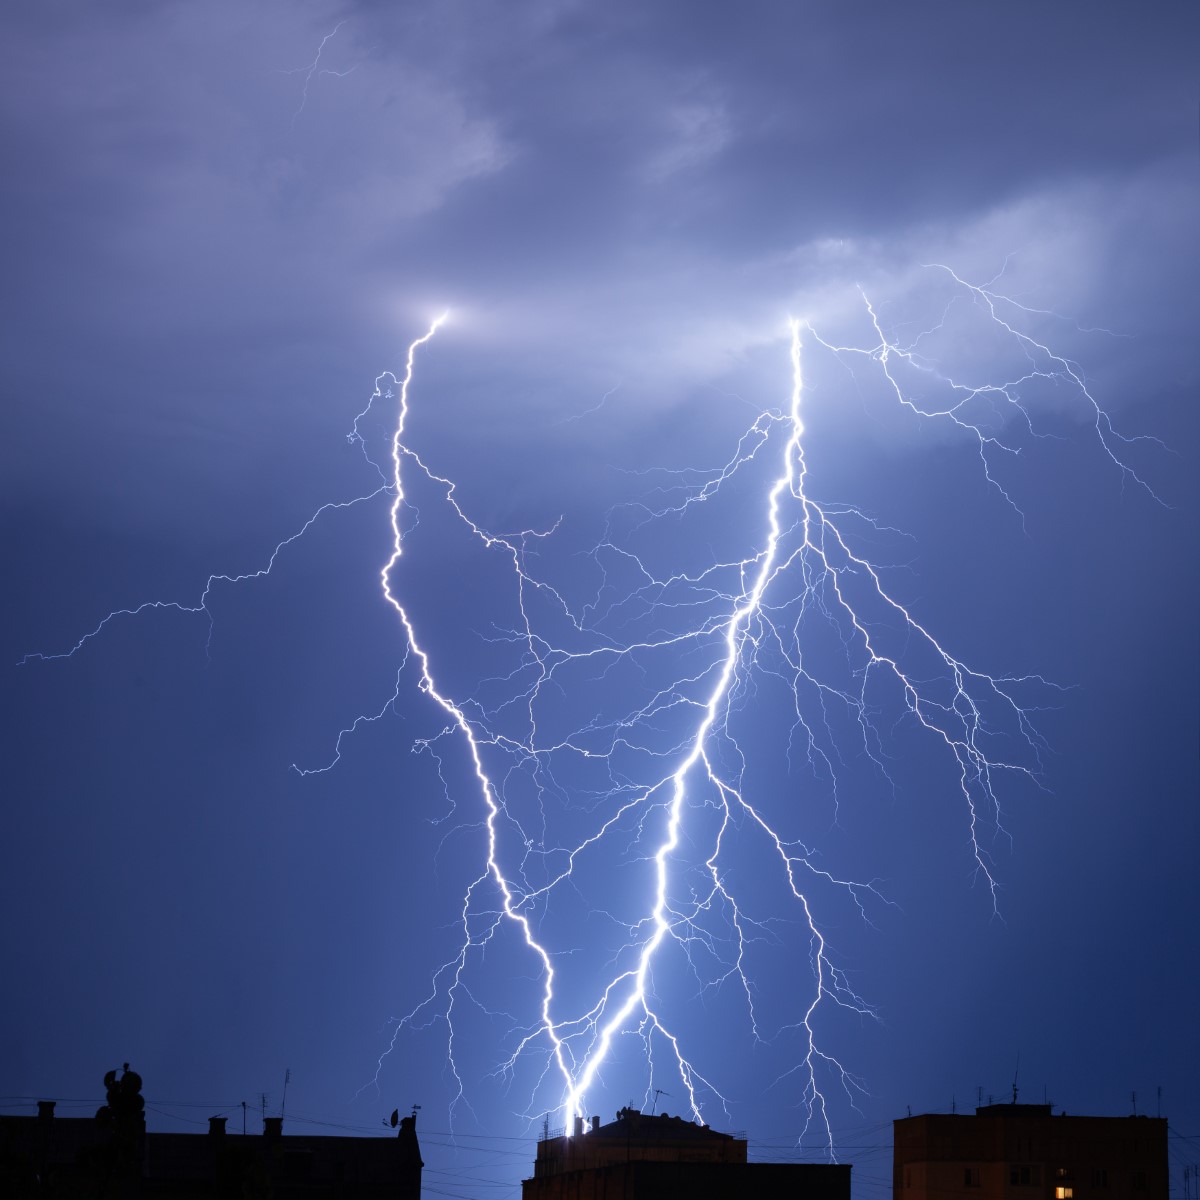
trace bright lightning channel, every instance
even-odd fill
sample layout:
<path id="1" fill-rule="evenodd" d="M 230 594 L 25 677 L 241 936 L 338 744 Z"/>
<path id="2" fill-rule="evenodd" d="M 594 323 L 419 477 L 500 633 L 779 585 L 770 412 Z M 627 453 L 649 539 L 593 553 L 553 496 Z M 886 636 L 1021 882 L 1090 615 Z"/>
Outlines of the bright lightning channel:
<path id="1" fill-rule="evenodd" d="M 869 920 L 868 906 L 887 902 L 874 883 L 833 872 L 749 795 L 735 720 L 756 675 L 782 681 L 793 699 L 795 731 L 810 769 L 835 785 L 843 722 L 882 777 L 890 780 L 878 717 L 886 706 L 941 747 L 953 765 L 976 869 L 997 905 L 998 885 L 980 826 L 1002 833 L 996 780 L 1007 772 L 1038 782 L 1042 744 L 1023 696 L 1051 685 L 1040 676 L 997 676 L 976 671 L 954 656 L 885 585 L 880 569 L 854 549 L 853 529 L 880 529 L 857 508 L 820 503 L 810 495 L 804 447 L 802 354 L 806 342 L 877 366 L 900 404 L 924 418 L 946 420 L 977 442 L 986 480 L 1016 507 L 994 471 L 993 454 L 1014 451 L 993 411 L 1006 405 L 1034 432 L 1024 393 L 1036 381 L 1066 382 L 1089 405 L 1100 446 L 1125 476 L 1150 489 L 1118 453 L 1125 439 L 1090 394 L 1076 365 L 1019 329 L 1001 307 L 1032 313 L 1003 295 L 938 268 L 1016 347 L 1025 367 L 1002 383 L 965 383 L 940 373 L 920 349 L 937 324 L 905 345 L 890 340 L 871 301 L 862 297 L 878 342 L 864 347 L 826 342 L 804 321 L 790 323 L 791 393 L 786 410 L 760 412 L 725 463 L 705 472 L 675 473 L 668 497 L 657 509 L 641 504 L 633 528 L 698 513 L 735 481 L 762 471 L 758 542 L 750 554 L 661 574 L 612 533 L 589 553 L 602 584 L 581 604 L 530 567 L 530 547 L 549 538 L 558 528 L 497 535 L 471 519 L 457 498 L 455 482 L 435 472 L 405 440 L 416 356 L 448 319 L 443 313 L 408 348 L 403 377 L 384 372 L 348 436 L 379 475 L 377 488 L 349 500 L 323 505 L 254 572 L 210 575 L 196 603 L 156 600 L 110 613 L 61 654 L 30 653 L 21 662 L 72 657 L 118 618 L 160 608 L 206 616 L 213 586 L 260 578 L 325 513 L 388 496 L 392 547 L 378 574 L 382 595 L 403 628 L 406 647 L 391 697 L 338 733 L 333 759 L 323 767 L 294 768 L 305 775 L 332 769 L 354 730 L 395 710 L 408 664 L 450 725 L 415 748 L 437 755 L 435 744 L 456 730 L 465 744 L 483 812 L 486 848 L 481 866 L 462 896 L 459 949 L 434 974 L 428 996 L 397 1022 L 378 1072 L 402 1029 L 444 1019 L 457 1102 L 466 1098 L 455 1050 L 455 1012 L 473 962 L 506 923 L 514 927 L 537 966 L 537 1009 L 499 1073 L 510 1075 L 526 1055 L 545 1055 L 529 1104 L 547 1083 L 566 1124 L 586 1115 L 619 1036 L 640 1037 L 654 1084 L 655 1046 L 663 1045 L 697 1122 L 710 1096 L 728 1112 L 728 1103 L 691 1052 L 678 1020 L 658 999 L 653 972 L 672 943 L 700 981 L 702 954 L 718 964 L 712 984 L 733 981 L 742 997 L 756 1044 L 787 1031 L 798 1048 L 776 1081 L 797 1080 L 803 1140 L 811 1133 L 835 1157 L 826 1079 L 853 1104 L 864 1086 L 820 1040 L 822 1013 L 832 1006 L 867 1018 L 874 1013 L 835 962 L 818 914 L 819 892 L 844 895 Z M 423 476 L 486 553 L 504 557 L 515 585 L 517 624 L 496 638 L 520 650 L 503 703 L 456 697 L 440 682 L 403 595 L 409 468 Z M 541 930 L 551 901 L 575 882 L 576 865 L 603 845 L 626 835 L 633 820 L 638 856 L 650 867 L 650 888 L 633 921 L 609 916 L 627 939 L 582 1002 L 559 995 L 556 961 L 566 951 Z M 751 965 L 752 942 L 769 924 L 753 914 L 731 883 L 727 845 L 744 830 L 760 840 L 796 907 L 812 974 L 790 1025 L 762 1034 Z M 604 764 L 610 781 L 586 837 L 547 847 L 525 829 L 500 780 L 529 765 L 549 778 L 559 759 Z M 674 655 L 679 665 L 622 716 L 589 719 L 568 736 L 542 736 L 539 711 L 555 697 L 625 663 L 650 677 L 652 659 Z M 387 463 L 374 461 L 361 429 L 375 404 L 397 401 Z M 813 625 L 833 634 L 845 657 L 844 672 L 832 678 L 808 662 Z M 898 361 L 944 389 L 944 403 L 918 403 L 893 367 Z M 502 712 L 525 713 L 521 736 L 503 727 Z M 537 606 L 554 615 L 560 635 L 539 626 Z M 505 846 L 503 829 L 517 831 L 515 858 Z M 531 857 L 545 864 L 543 879 L 529 878 Z M 778 467 L 765 466 L 771 446 L 779 450 Z M 621 571 L 635 582 L 619 591 Z"/>
<path id="2" fill-rule="evenodd" d="M 737 592 L 716 591 L 727 610 L 674 637 L 615 645 L 611 640 L 574 652 L 537 636 L 523 596 L 528 587 L 548 592 L 579 632 L 585 626 L 556 589 L 526 573 L 518 540 L 487 533 L 465 515 L 454 496 L 454 484 L 432 472 L 403 441 L 412 358 L 401 389 L 399 422 L 392 446 L 393 551 L 382 573 L 384 595 L 401 619 L 410 651 L 420 664 L 421 688 L 441 706 L 465 739 L 487 817 L 486 872 L 470 883 L 460 917 L 465 936 L 458 952 L 436 975 L 432 994 L 396 1026 L 412 1025 L 439 994 L 443 973 L 452 979 L 445 992 L 452 1072 L 463 1089 L 454 1056 L 453 1009 L 472 951 L 493 939 L 496 921 L 477 940 L 470 919 L 477 889 L 489 876 L 500 893 L 503 917 L 515 924 L 540 965 L 542 991 L 537 1029 L 523 1038 L 505 1070 L 539 1037 L 545 1038 L 563 1085 L 561 1111 L 566 1123 L 589 1112 L 587 1094 L 607 1062 L 615 1038 L 637 1028 L 650 1058 L 653 1034 L 666 1042 L 695 1120 L 703 1120 L 699 1084 L 725 1101 L 685 1052 L 681 1038 L 652 996 L 650 981 L 655 960 L 668 937 L 682 944 L 699 933 L 696 918 L 719 903 L 729 911 L 736 948 L 728 975 L 738 978 L 757 1036 L 752 981 L 745 971 L 746 921 L 719 865 L 724 835 L 734 822 L 747 820 L 766 837 L 807 928 L 815 984 L 797 1022 L 803 1054 L 784 1075 L 800 1074 L 805 1118 L 801 1141 L 814 1126 L 831 1157 L 835 1151 L 821 1074 L 831 1071 L 852 1102 L 862 1085 L 818 1041 L 816 1020 L 820 1007 L 832 1003 L 866 1017 L 874 1014 L 835 965 L 800 878 L 803 874 L 849 892 L 862 912 L 864 897 L 881 898 L 873 883 L 838 878 L 816 865 L 808 851 L 785 838 L 718 763 L 712 749 L 718 727 L 727 738 L 731 694 L 769 640 L 777 644 L 798 681 L 812 681 L 765 600 L 769 589 L 799 573 L 806 602 L 823 610 L 830 604 L 858 644 L 857 693 L 818 684 L 824 699 L 838 698 L 856 714 L 867 753 L 883 769 L 872 744 L 870 692 L 879 674 L 891 677 L 909 714 L 944 743 L 956 761 L 975 860 L 996 902 L 997 883 L 977 834 L 980 803 L 999 813 L 992 776 L 1009 769 L 1034 777 L 1031 765 L 997 759 L 984 748 L 987 708 L 1006 706 L 1036 757 L 1037 737 L 1013 693 L 1040 678 L 1008 679 L 977 674 L 958 661 L 885 589 L 877 569 L 852 552 L 834 517 L 807 495 L 802 416 L 802 323 L 791 322 L 792 392 L 787 414 L 761 414 L 728 463 L 685 498 L 682 508 L 705 501 L 758 455 L 777 425 L 785 430 L 781 465 L 765 496 L 763 540 L 754 555 L 727 566 L 742 580 Z M 582 741 L 539 746 L 533 708 L 543 686 L 567 664 L 596 656 L 619 657 L 719 636 L 721 651 L 705 696 L 690 700 L 698 719 L 679 747 L 674 768 L 626 800 L 566 856 L 566 865 L 547 883 L 535 888 L 507 872 L 499 846 L 498 821 L 514 820 L 485 764 L 483 747 L 503 740 L 439 688 L 408 612 L 392 590 L 391 576 L 404 554 L 399 516 L 404 498 L 402 464 L 407 458 L 443 489 L 452 510 L 487 547 L 509 556 L 521 589 L 519 634 L 538 678 L 527 690 L 531 734 L 519 752 L 537 761 L 563 749 L 594 755 Z M 652 853 L 654 883 L 650 907 L 628 930 L 637 951 L 634 964 L 602 979 L 586 1012 L 557 1016 L 553 954 L 536 934 L 529 913 L 550 891 L 571 878 L 577 858 L 599 843 L 622 816 L 666 792 L 666 822 Z M 687 913 L 671 901 L 671 858 L 680 845 L 691 792 L 703 781 L 716 793 L 721 825 L 705 861 L 712 888 Z M 849 593 L 865 584 L 875 600 L 935 657 L 952 686 L 948 699 L 929 695 L 930 688 L 881 648 Z M 680 579 L 657 579 L 635 558 L 649 586 L 663 593 Z"/>

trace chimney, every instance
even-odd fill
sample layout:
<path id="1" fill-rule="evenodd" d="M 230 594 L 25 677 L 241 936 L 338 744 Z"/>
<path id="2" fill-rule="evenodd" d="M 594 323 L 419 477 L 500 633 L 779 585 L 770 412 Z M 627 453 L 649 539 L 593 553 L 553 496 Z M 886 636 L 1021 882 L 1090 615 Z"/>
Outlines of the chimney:
<path id="1" fill-rule="evenodd" d="M 591 1131 L 594 1132 L 598 1130 L 600 1126 L 600 1119 L 599 1115 L 594 1115 L 592 1118 L 591 1127 Z"/>
<path id="2" fill-rule="evenodd" d="M 282 1131 L 283 1117 L 265 1117 L 264 1121 L 263 1138 L 271 1140 L 276 1140 L 280 1138 Z"/>
<path id="3" fill-rule="evenodd" d="M 39 1120 L 46 1122 L 53 1120 L 56 1101 L 49 1101 L 43 1100 L 37 1102 Z"/>
<path id="4" fill-rule="evenodd" d="M 226 1125 L 227 1117 L 213 1116 L 209 1118 L 209 1135 L 216 1137 L 224 1137 L 226 1133 Z"/>
<path id="5" fill-rule="evenodd" d="M 574 1135 L 579 1138 L 583 1133 L 583 1122 L 584 1120 L 582 1116 L 576 1116 L 574 1119 Z"/>

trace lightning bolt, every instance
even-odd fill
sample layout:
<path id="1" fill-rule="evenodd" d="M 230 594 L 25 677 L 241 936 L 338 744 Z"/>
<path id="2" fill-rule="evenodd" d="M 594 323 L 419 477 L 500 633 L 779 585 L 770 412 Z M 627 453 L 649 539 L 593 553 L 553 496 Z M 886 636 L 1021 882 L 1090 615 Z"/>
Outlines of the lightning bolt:
<path id="1" fill-rule="evenodd" d="M 709 594 L 706 619 L 671 636 L 619 643 L 606 636 L 583 651 L 553 644 L 536 632 L 525 595 L 537 589 L 550 598 L 575 633 L 599 632 L 602 622 L 598 602 L 576 615 L 558 589 L 526 571 L 523 543 L 545 531 L 505 537 L 484 531 L 457 504 L 454 483 L 433 472 L 403 441 L 411 363 L 401 390 L 400 418 L 393 444 L 393 551 L 383 570 L 383 593 L 402 621 L 409 650 L 419 662 L 420 688 L 442 708 L 466 742 L 486 816 L 486 869 L 467 889 L 460 918 L 464 937 L 458 953 L 438 971 L 431 994 L 397 1026 L 415 1024 L 444 995 L 453 1075 L 462 1082 L 453 1057 L 453 1019 L 472 952 L 491 942 L 501 921 L 514 922 L 539 965 L 542 987 L 539 1021 L 502 1068 L 511 1073 L 520 1055 L 542 1038 L 563 1084 L 562 1115 L 567 1121 L 588 1113 L 587 1095 L 608 1060 L 615 1039 L 634 1028 L 652 1060 L 652 1039 L 665 1043 L 695 1119 L 702 1120 L 701 1087 L 723 1099 L 684 1051 L 681 1037 L 653 997 L 653 968 L 665 943 L 712 945 L 704 918 L 723 908 L 732 929 L 735 954 L 723 978 L 737 979 L 757 1038 L 753 984 L 745 969 L 750 921 L 723 877 L 723 843 L 730 828 L 747 824 L 764 838 L 802 915 L 814 977 L 812 996 L 797 1018 L 802 1054 L 783 1076 L 800 1073 L 806 1117 L 801 1139 L 815 1123 L 831 1158 L 835 1149 L 821 1077 L 830 1070 L 853 1102 L 862 1085 L 817 1039 L 817 1013 L 831 1003 L 865 1016 L 874 1015 L 835 964 L 815 913 L 810 888 L 815 882 L 846 891 L 865 915 L 865 903 L 884 900 L 874 883 L 837 877 L 817 864 L 813 852 L 782 835 L 719 761 L 716 744 L 723 737 L 741 757 L 729 728 L 732 700 L 748 671 L 774 649 L 794 679 L 855 714 L 868 755 L 885 771 L 872 720 L 873 692 L 890 683 L 913 720 L 943 743 L 956 764 L 976 864 L 996 902 L 997 883 L 979 836 L 981 808 L 999 816 L 993 777 L 1009 769 L 1035 778 L 1037 765 L 999 758 L 985 746 L 993 710 L 1006 710 L 1028 749 L 1041 744 L 1015 693 L 1041 677 L 1005 678 L 976 673 L 949 653 L 884 586 L 878 570 L 853 550 L 837 521 L 862 514 L 823 507 L 809 496 L 803 444 L 801 348 L 807 325 L 791 323 L 792 393 L 787 412 L 761 414 L 740 441 L 735 456 L 677 501 L 644 517 L 650 522 L 706 503 L 759 456 L 774 434 L 782 432 L 781 464 L 765 495 L 763 540 L 755 554 L 722 567 L 740 581 L 736 591 L 712 586 L 717 567 L 692 577 L 657 578 L 637 555 L 630 557 L 644 581 L 634 595 L 656 594 L 651 611 L 681 607 L 677 592 Z M 524 668 L 535 676 L 520 692 L 528 717 L 528 737 L 520 744 L 490 728 L 481 706 L 457 703 L 439 689 L 408 613 L 393 591 L 390 577 L 402 558 L 403 463 L 409 461 L 442 491 L 455 514 L 485 546 L 508 557 L 518 584 L 521 627 L 511 635 L 525 650 Z M 612 758 L 629 729 L 676 705 L 694 709 L 696 721 L 681 742 L 663 753 L 673 768 L 628 795 L 613 794 L 614 807 L 591 834 L 565 851 L 565 864 L 539 887 L 529 884 L 521 864 L 506 866 L 500 843 L 501 822 L 522 828 L 485 763 L 485 748 L 500 748 L 537 764 L 562 753 Z M 554 954 L 537 936 L 531 916 L 551 892 L 572 880 L 577 861 L 606 838 L 632 810 L 640 813 L 640 842 L 653 866 L 652 902 L 629 927 L 630 966 L 603 979 L 586 1011 L 556 1016 Z M 713 643 L 720 652 L 707 668 L 656 693 L 647 706 L 632 713 L 599 751 L 588 744 L 589 729 L 556 744 L 541 743 L 535 710 L 542 695 L 571 665 L 594 659 L 618 660 L 698 642 Z M 797 635 L 802 619 L 815 614 L 837 627 L 856 655 L 849 687 L 832 687 L 807 672 Z M 715 806 L 720 818 L 703 859 L 709 885 L 686 906 L 673 899 L 672 868 L 692 807 Z M 939 665 L 942 694 L 885 648 L 862 609 L 868 599 Z M 500 914 L 476 933 L 472 918 L 478 891 L 489 879 L 500 895 Z M 657 807 L 664 819 L 658 834 L 647 829 L 646 813 Z M 799 597 L 792 634 L 780 617 Z M 593 555 L 628 555 L 608 540 Z"/>
<path id="2" fill-rule="evenodd" d="M 1089 413 L 1099 444 L 1124 477 L 1154 493 L 1120 453 L 1129 444 L 1092 396 L 1077 365 L 1016 326 L 1016 314 L 1037 312 L 939 267 L 954 289 L 1015 346 L 1023 366 L 1004 383 L 963 381 L 939 370 L 924 348 L 946 318 L 902 344 L 887 337 L 878 310 L 862 296 L 876 341 L 860 347 L 826 341 L 801 319 L 789 323 L 791 390 L 786 408 L 760 412 L 723 463 L 704 471 L 664 472 L 655 497 L 612 510 L 604 537 L 588 551 L 589 576 L 556 581 L 548 549 L 560 527 L 494 533 L 468 515 L 452 479 L 436 471 L 406 438 L 416 356 L 448 319 L 445 313 L 409 346 L 402 376 L 384 372 L 348 436 L 378 475 L 378 487 L 353 499 L 323 506 L 254 573 L 210 576 L 196 604 L 156 600 L 112 613 L 62 654 L 29 654 L 21 661 L 72 657 L 117 618 L 160 607 L 205 616 L 212 587 L 260 578 L 325 512 L 388 496 L 391 546 L 379 574 L 380 592 L 402 629 L 405 648 L 391 697 L 338 733 L 331 761 L 300 774 L 330 770 L 357 728 L 395 711 L 407 672 L 446 720 L 442 732 L 413 746 L 442 762 L 443 746 L 464 746 L 482 818 L 482 857 L 461 898 L 458 947 L 433 975 L 427 995 L 395 1024 L 374 1080 L 402 1030 L 444 1022 L 457 1102 L 468 1102 L 456 1051 L 457 1009 L 474 1002 L 470 976 L 503 929 L 515 930 L 536 974 L 534 1012 L 512 1022 L 514 1045 L 496 1074 L 511 1080 L 526 1060 L 535 1065 L 527 1112 L 548 1088 L 565 1123 L 586 1115 L 624 1036 L 641 1040 L 651 1093 L 662 1069 L 680 1081 L 691 1117 L 700 1122 L 710 1102 L 730 1111 L 658 980 L 690 972 L 699 994 L 733 984 L 756 1045 L 787 1038 L 787 1061 L 774 1083 L 793 1087 L 802 1115 L 800 1141 L 814 1134 L 830 1159 L 836 1156 L 828 1095 L 830 1083 L 853 1105 L 865 1086 L 822 1042 L 822 1021 L 828 1009 L 875 1015 L 836 960 L 822 913 L 845 901 L 866 919 L 888 900 L 877 883 L 833 870 L 792 830 L 796 805 L 767 802 L 747 768 L 755 753 L 751 703 L 770 687 L 789 698 L 788 754 L 799 747 L 805 769 L 836 793 L 847 737 L 888 782 L 888 730 L 900 725 L 931 740 L 952 767 L 976 871 L 997 909 L 999 887 L 986 838 L 1003 834 L 998 782 L 1010 773 L 1038 784 L 1044 747 L 1028 697 L 1056 687 L 1043 677 L 985 674 L 958 658 L 885 583 L 885 572 L 856 547 L 883 527 L 855 507 L 820 502 L 810 493 L 802 417 L 804 353 L 812 347 L 878 368 L 897 402 L 923 420 L 945 421 L 976 444 L 988 483 L 1016 510 L 996 463 L 1019 449 L 1007 432 L 1012 418 L 1037 437 L 1028 388 L 1046 382 L 1069 385 Z M 413 481 L 432 489 L 481 553 L 502 562 L 513 589 L 511 627 L 495 625 L 489 647 L 511 655 L 510 665 L 464 696 L 440 681 L 404 592 L 408 543 L 417 528 Z M 763 857 L 791 903 L 811 975 L 784 1023 L 762 1015 L 753 961 L 776 935 L 777 916 L 762 916 L 738 879 L 746 848 Z M 647 881 L 641 900 L 614 893 L 594 912 L 615 933 L 608 960 L 568 987 L 559 986 L 572 953 L 553 917 L 604 848 Z M 700 520 L 733 492 L 754 504 L 757 540 L 748 553 L 714 556 L 697 569 L 655 567 L 645 531 Z M 386 457 L 373 458 L 363 429 L 376 404 L 397 404 Z M 583 828 L 565 837 L 555 823 L 557 801 Z M 899 369 L 915 372 L 927 385 L 920 402 Z"/>
<path id="3" fill-rule="evenodd" d="M 330 32 L 323 37 L 311 62 L 305 66 L 282 71 L 283 74 L 303 74 L 303 80 L 301 101 L 292 119 L 292 126 L 305 110 L 309 96 L 309 90 L 312 80 L 318 75 L 331 75 L 342 79 L 357 69 L 353 66 L 344 72 L 320 67 L 321 58 L 327 44 L 331 41 L 346 22 L 343 20 L 338 22 Z"/>

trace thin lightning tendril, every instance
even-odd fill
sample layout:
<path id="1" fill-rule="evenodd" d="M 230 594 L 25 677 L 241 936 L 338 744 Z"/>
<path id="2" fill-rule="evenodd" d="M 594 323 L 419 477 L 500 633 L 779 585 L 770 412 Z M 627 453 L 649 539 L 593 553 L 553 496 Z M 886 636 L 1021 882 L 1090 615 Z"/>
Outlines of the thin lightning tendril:
<path id="1" fill-rule="evenodd" d="M 343 79 L 357 68 L 353 67 L 343 71 L 320 67 L 321 58 L 327 44 L 331 41 L 346 22 L 343 20 L 338 22 L 330 32 L 323 37 L 311 63 L 303 67 L 283 71 L 284 74 L 300 74 L 304 76 L 300 103 L 292 119 L 293 126 L 303 113 L 308 101 L 310 84 L 316 75 L 330 75 Z"/>
<path id="2" fill-rule="evenodd" d="M 457 737 L 465 746 L 481 807 L 484 860 L 462 895 L 458 949 L 433 975 L 426 998 L 395 1023 L 374 1080 L 402 1030 L 444 1021 L 456 1103 L 469 1104 L 456 1056 L 456 1013 L 462 1003 L 485 1007 L 471 989 L 471 966 L 508 926 L 518 933 L 536 968 L 536 1017 L 512 1022 L 515 1045 L 494 1074 L 512 1081 L 521 1062 L 544 1056 L 530 1092 L 530 1110 L 543 1087 L 553 1090 L 565 1124 L 589 1113 L 588 1094 L 603 1082 L 619 1037 L 640 1038 L 653 1090 L 662 1050 L 697 1122 L 710 1095 L 728 1113 L 728 1101 L 700 1068 L 654 979 L 675 947 L 703 992 L 731 982 L 741 997 L 756 1046 L 787 1034 L 797 1047 L 775 1082 L 798 1081 L 802 1143 L 811 1131 L 831 1159 L 835 1154 L 826 1079 L 854 1105 L 865 1086 L 821 1041 L 822 1014 L 833 1007 L 866 1019 L 875 1015 L 835 959 L 820 913 L 824 897 L 844 897 L 868 923 L 875 906 L 889 903 L 874 880 L 855 880 L 825 866 L 814 849 L 787 833 L 745 779 L 749 752 L 739 739 L 739 718 L 758 688 L 780 685 L 791 699 L 792 737 L 812 775 L 829 781 L 835 806 L 844 731 L 854 730 L 859 751 L 890 782 L 882 715 L 939 743 L 953 764 L 973 861 L 997 912 L 999 887 L 983 832 L 1004 836 L 996 784 L 1010 772 L 1038 784 L 1044 747 L 1025 697 L 1055 686 L 1039 675 L 999 676 L 976 671 L 954 656 L 885 584 L 883 571 L 856 550 L 857 531 L 883 528 L 853 506 L 821 504 L 810 495 L 804 447 L 802 349 L 807 340 L 840 357 L 877 364 L 898 402 L 924 419 L 947 421 L 976 443 L 988 484 L 1016 509 L 994 468 L 996 454 L 1016 453 L 995 406 L 1038 436 L 1023 395 L 1033 382 L 1067 383 L 1084 399 L 1101 447 L 1126 478 L 1155 494 L 1118 451 L 1129 444 L 1094 400 L 1077 365 L 1017 328 L 1007 313 L 1032 311 L 941 266 L 958 290 L 1015 344 L 1028 366 L 1005 384 L 968 384 L 942 374 L 920 346 L 942 326 L 936 324 L 903 346 L 889 338 L 871 301 L 862 297 L 878 342 L 866 348 L 827 343 L 802 320 L 790 323 L 791 396 L 787 410 L 759 413 L 726 462 L 709 471 L 669 472 L 658 504 L 643 501 L 610 513 L 606 534 L 587 556 L 598 581 L 582 601 L 532 565 L 559 527 L 502 535 L 486 531 L 459 503 L 455 482 L 435 472 L 405 440 L 415 357 L 448 319 L 445 313 L 409 346 L 402 378 L 385 372 L 348 436 L 379 474 L 379 487 L 352 500 L 323 505 L 253 573 L 209 576 L 196 604 L 159 600 L 112 612 L 64 653 L 28 653 L 21 662 L 72 657 L 119 617 L 161 608 L 206 616 L 213 585 L 261 578 L 322 514 L 388 495 L 392 549 L 379 574 L 382 595 L 403 628 L 405 647 L 394 690 L 379 709 L 342 729 L 326 766 L 294 769 L 304 776 L 332 769 L 357 728 L 395 711 L 408 670 L 448 721 L 441 733 L 415 742 L 414 752 L 432 754 L 454 811 L 438 743 Z M 442 497 L 447 509 L 485 552 L 505 560 L 515 591 L 515 623 L 495 630 L 490 645 L 515 652 L 518 665 L 481 685 L 502 688 L 502 701 L 456 697 L 439 681 L 402 593 L 406 544 L 418 521 L 405 476 L 409 467 Z M 609 842 L 622 845 L 649 871 L 650 888 L 633 915 L 595 909 L 623 939 L 589 997 L 563 996 L 557 986 L 563 954 L 547 921 L 551 901 L 577 885 L 582 863 Z M 764 848 L 795 908 L 812 975 L 791 1022 L 764 1028 L 751 960 L 776 927 L 743 898 L 730 857 L 748 839 Z M 750 554 L 659 573 L 631 543 L 655 523 L 688 519 L 762 472 L 759 544 Z M 558 697 L 600 685 L 620 687 L 626 667 L 640 679 L 643 696 L 621 716 L 594 714 L 570 732 L 542 732 Z M 575 793 L 591 831 L 559 844 L 550 836 L 548 800 L 568 788 L 558 779 L 562 761 L 601 769 L 603 785 Z M 395 399 L 397 410 L 386 463 L 372 458 L 363 426 L 375 403 Z M 901 379 L 897 363 L 942 388 L 950 399 L 920 404 Z M 820 632 L 841 648 L 845 668 L 832 677 L 807 647 Z M 540 834 L 518 810 L 517 777 L 532 781 Z"/>

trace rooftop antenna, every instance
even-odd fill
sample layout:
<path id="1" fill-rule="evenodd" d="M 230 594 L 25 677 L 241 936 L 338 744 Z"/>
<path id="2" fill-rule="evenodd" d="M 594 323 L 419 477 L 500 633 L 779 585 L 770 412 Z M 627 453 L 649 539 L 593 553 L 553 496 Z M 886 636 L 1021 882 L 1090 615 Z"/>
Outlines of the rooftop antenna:
<path id="1" fill-rule="evenodd" d="M 263 1131 L 265 1134 L 265 1125 L 268 1094 L 265 1091 L 260 1093 L 261 1109 L 263 1125 Z"/>
<path id="2" fill-rule="evenodd" d="M 956 1096 L 952 1095 L 951 1113 L 956 1115 Z"/>
<path id="3" fill-rule="evenodd" d="M 1016 1106 L 1018 1098 L 1018 1087 L 1019 1065 L 1020 1053 L 1018 1049 L 1016 1060 L 1016 1064 L 1014 1070 L 1014 1076 L 1012 1088 L 1012 1104 Z"/>
<path id="4" fill-rule="evenodd" d="M 549 1141 L 548 1111 L 544 1115 L 542 1131 L 542 1141 Z"/>
<path id="5" fill-rule="evenodd" d="M 1131 1092 L 1132 1111 L 1132 1115 L 1137 1116 L 1136 1099 L 1136 1091 Z"/>
<path id="6" fill-rule="evenodd" d="M 281 1104 L 280 1114 L 281 1122 L 284 1116 L 286 1105 L 286 1094 L 288 1085 L 290 1082 L 290 1068 L 285 1069 L 285 1076 Z"/>
<path id="7" fill-rule="evenodd" d="M 660 1095 L 666 1095 L 670 1096 L 671 1094 L 663 1089 L 659 1088 L 655 1089 L 651 1115 L 655 1114 L 657 1106 L 657 1102 Z"/>
<path id="8" fill-rule="evenodd" d="M 1158 1085 L 1156 1090 L 1157 1096 L 1156 1116 L 1161 1119 L 1161 1105 L 1162 1089 L 1161 1085 Z"/>

